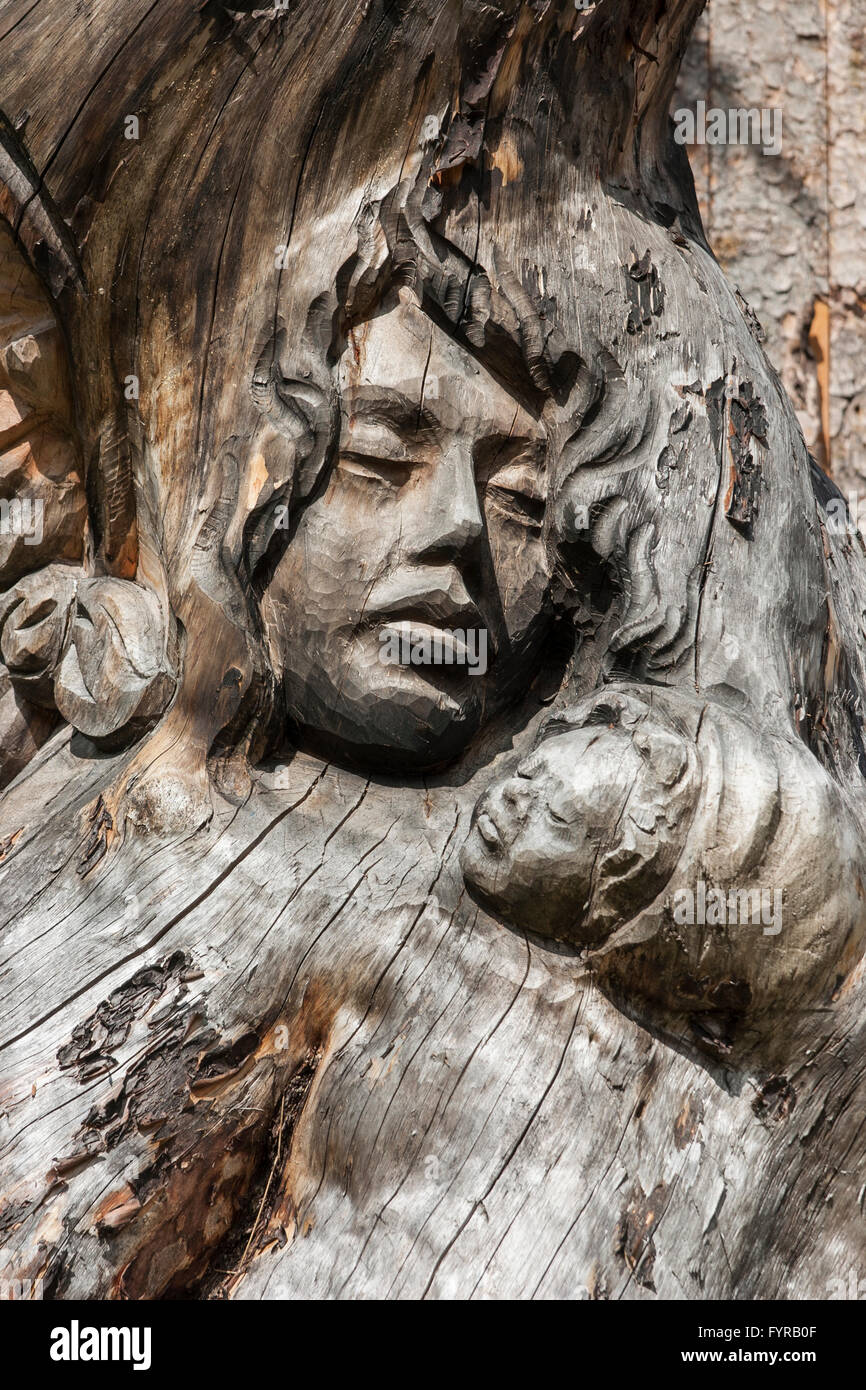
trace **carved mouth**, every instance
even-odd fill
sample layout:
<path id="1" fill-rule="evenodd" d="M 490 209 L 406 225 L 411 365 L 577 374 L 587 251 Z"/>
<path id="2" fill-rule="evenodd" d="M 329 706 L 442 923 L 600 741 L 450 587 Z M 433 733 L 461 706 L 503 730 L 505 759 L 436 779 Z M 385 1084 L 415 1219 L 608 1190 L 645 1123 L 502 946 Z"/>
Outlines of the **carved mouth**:
<path id="1" fill-rule="evenodd" d="M 415 620 L 402 619 L 389 621 L 382 630 L 409 641 L 426 640 L 435 644 L 447 661 L 459 667 L 466 667 L 469 663 L 469 650 L 461 633 L 429 623 Z"/>
<path id="2" fill-rule="evenodd" d="M 368 621 L 375 625 L 385 623 L 390 626 L 401 624 L 411 624 L 416 627 L 427 626 L 438 631 L 463 630 L 480 630 L 486 627 L 483 617 L 475 605 L 453 606 L 432 601 L 423 601 L 414 596 L 411 601 L 395 604 L 368 616 Z"/>
<path id="3" fill-rule="evenodd" d="M 491 659 L 496 653 L 496 640 L 480 610 L 470 597 L 460 576 L 453 570 L 432 570 L 414 580 L 409 576 L 402 576 L 399 585 L 396 579 L 379 582 L 369 595 L 363 622 L 364 627 L 395 626 L 399 624 L 428 625 L 432 632 L 441 634 L 456 630 L 488 630 L 487 641 Z"/>

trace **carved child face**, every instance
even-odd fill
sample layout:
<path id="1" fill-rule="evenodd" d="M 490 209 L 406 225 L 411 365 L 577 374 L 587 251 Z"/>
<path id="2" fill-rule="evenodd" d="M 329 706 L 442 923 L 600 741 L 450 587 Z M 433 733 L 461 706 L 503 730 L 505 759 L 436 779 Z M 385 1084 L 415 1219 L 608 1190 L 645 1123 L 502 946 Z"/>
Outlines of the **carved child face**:
<path id="1" fill-rule="evenodd" d="M 406 296 L 395 308 L 354 330 L 339 368 L 343 418 L 339 455 L 323 490 L 302 510 L 295 532 L 265 594 L 262 612 L 290 714 L 321 745 L 361 760 L 391 761 L 400 767 L 442 764 L 460 752 L 486 717 L 528 684 L 547 622 L 548 563 L 542 537 L 546 471 L 546 438 L 541 423 Z M 486 631 L 487 671 L 472 675 L 467 664 L 394 664 L 382 660 L 384 633 L 421 633 L 441 652 L 444 633 Z"/>
<path id="2" fill-rule="evenodd" d="M 598 945 L 606 929 L 593 922 L 590 904 L 605 858 L 620 847 L 627 801 L 639 779 L 647 780 L 647 766 L 630 736 L 595 725 L 548 738 L 518 766 L 516 773 L 495 783 L 478 802 L 461 861 L 466 880 L 506 921 L 541 934 L 567 939 L 582 945 Z"/>

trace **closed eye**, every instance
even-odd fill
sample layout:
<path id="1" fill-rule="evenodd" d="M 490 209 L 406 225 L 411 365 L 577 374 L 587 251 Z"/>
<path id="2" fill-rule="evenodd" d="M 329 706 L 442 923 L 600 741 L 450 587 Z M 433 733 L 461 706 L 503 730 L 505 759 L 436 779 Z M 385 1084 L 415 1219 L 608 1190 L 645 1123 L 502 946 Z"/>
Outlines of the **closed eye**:
<path id="1" fill-rule="evenodd" d="M 497 512 L 531 530 L 540 530 L 545 514 L 546 472 L 543 449 L 540 441 L 495 436 L 481 443 L 476 452 L 476 477 L 487 499 Z"/>
<path id="2" fill-rule="evenodd" d="M 543 524 L 545 509 L 544 502 L 527 494 L 495 484 L 489 484 L 486 490 L 486 496 L 497 509 L 512 519 L 534 530 L 540 530 Z"/>
<path id="3" fill-rule="evenodd" d="M 341 470 L 355 477 L 386 483 L 392 487 L 399 488 L 405 485 L 414 470 L 421 465 L 414 462 L 384 458 L 377 455 L 363 454 L 351 451 L 345 451 L 340 453 L 339 466 Z"/>

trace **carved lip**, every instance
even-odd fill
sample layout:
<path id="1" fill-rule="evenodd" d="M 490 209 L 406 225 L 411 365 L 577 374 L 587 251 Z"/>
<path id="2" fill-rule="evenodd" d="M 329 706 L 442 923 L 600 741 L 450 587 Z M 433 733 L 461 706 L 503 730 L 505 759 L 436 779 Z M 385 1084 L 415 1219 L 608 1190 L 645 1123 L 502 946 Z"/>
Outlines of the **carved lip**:
<path id="1" fill-rule="evenodd" d="M 399 622 L 414 623 L 444 631 L 455 629 L 485 629 L 485 624 L 479 610 L 471 603 L 462 607 L 441 602 L 441 594 L 434 599 L 426 599 L 413 596 L 405 601 L 396 603 L 367 616 L 376 625 L 383 622 L 393 625 Z"/>
<path id="2" fill-rule="evenodd" d="M 490 655 L 495 656 L 496 644 L 480 610 L 470 598 L 462 580 L 456 571 L 439 570 L 419 577 L 416 584 L 404 582 L 399 587 L 394 580 L 385 580 L 373 586 L 364 615 L 364 626 L 372 627 L 399 622 L 426 624 L 444 634 L 453 629 L 487 629 Z"/>
<path id="3" fill-rule="evenodd" d="M 458 633 L 416 619 L 396 621 L 392 619 L 385 626 L 383 630 L 392 632 L 398 636 L 414 640 L 421 638 L 431 639 L 440 644 L 443 650 L 451 654 L 451 659 L 459 667 L 468 665 L 468 649 L 466 643 Z"/>

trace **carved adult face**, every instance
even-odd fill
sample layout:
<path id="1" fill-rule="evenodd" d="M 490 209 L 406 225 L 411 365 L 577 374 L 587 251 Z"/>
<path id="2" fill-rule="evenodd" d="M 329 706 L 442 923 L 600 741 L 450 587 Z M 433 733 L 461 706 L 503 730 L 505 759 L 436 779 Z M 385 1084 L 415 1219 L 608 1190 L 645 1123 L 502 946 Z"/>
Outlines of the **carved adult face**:
<path id="1" fill-rule="evenodd" d="M 318 744 L 358 759 L 389 760 L 400 767 L 437 765 L 457 756 L 485 719 L 528 684 L 548 620 L 549 569 L 542 533 L 546 479 L 546 436 L 540 421 L 403 293 L 395 307 L 354 331 L 339 366 L 343 424 L 337 459 L 322 489 L 305 507 L 264 596 L 263 613 L 276 670 L 281 673 L 288 713 Z M 383 636 L 419 633 L 447 653 L 449 632 L 486 632 L 487 671 L 473 675 L 465 664 L 454 664 L 401 665 L 383 661 Z"/>
<path id="2" fill-rule="evenodd" d="M 593 940 L 592 922 L 584 924 L 601 853 L 613 847 L 612 828 L 619 825 L 629 794 L 642 773 L 641 757 L 630 739 L 593 727 L 549 738 L 517 767 L 516 773 L 495 783 L 478 802 L 461 861 L 466 879 L 505 920 L 545 935 L 565 937 L 577 942 Z"/>

